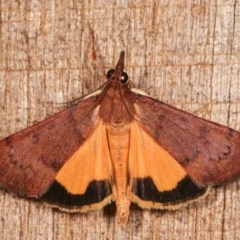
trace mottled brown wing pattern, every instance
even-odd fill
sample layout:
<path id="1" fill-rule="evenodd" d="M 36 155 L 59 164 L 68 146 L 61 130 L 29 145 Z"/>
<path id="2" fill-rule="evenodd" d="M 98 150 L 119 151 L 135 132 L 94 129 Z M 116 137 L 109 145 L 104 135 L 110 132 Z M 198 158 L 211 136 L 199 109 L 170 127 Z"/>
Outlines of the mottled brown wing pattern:
<path id="1" fill-rule="evenodd" d="M 113 170 L 111 164 L 111 158 L 108 146 L 106 126 L 103 121 L 99 120 L 94 131 L 68 159 L 58 172 L 53 183 L 41 198 L 41 199 L 46 201 L 52 205 L 59 206 L 62 210 L 69 211 L 84 211 L 100 209 L 101 208 L 113 199 L 112 192 L 112 186 Z"/>
<path id="2" fill-rule="evenodd" d="M 195 183 L 190 178 L 183 167 L 165 150 L 140 126 L 138 122 L 134 121 L 131 124 L 131 129 L 130 138 L 131 140 L 129 148 L 129 171 L 130 179 L 132 179 L 131 190 L 131 200 L 143 208 L 166 209 L 176 209 L 182 206 L 183 204 L 205 195 L 208 189 Z"/>
<path id="3" fill-rule="evenodd" d="M 202 119 L 154 99 L 138 94 L 132 93 L 125 100 L 126 106 L 134 104 L 135 110 L 134 117 L 142 128 L 162 147 L 176 159 L 184 168 L 188 174 L 196 183 L 205 185 L 222 183 L 233 179 L 240 175 L 240 132 L 234 130 L 230 128 Z"/>
<path id="4" fill-rule="evenodd" d="M 20 195 L 31 197 L 39 197 L 45 192 L 53 181 L 58 171 L 68 159 L 81 145 L 94 130 L 98 117 L 97 117 L 99 101 L 97 95 L 84 100 L 75 106 L 69 108 L 35 125 L 10 136 L 0 142 L 0 165 L 0 177 L 1 187 L 14 192 Z"/>

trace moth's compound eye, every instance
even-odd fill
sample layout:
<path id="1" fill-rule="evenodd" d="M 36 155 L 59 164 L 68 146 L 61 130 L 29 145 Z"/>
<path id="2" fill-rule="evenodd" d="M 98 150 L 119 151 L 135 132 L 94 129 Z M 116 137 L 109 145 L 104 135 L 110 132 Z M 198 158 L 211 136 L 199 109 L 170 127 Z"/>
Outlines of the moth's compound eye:
<path id="1" fill-rule="evenodd" d="M 122 74 L 120 78 L 122 84 L 127 83 L 128 79 L 128 74 L 124 72 L 122 72 Z"/>
<path id="2" fill-rule="evenodd" d="M 109 80 L 112 76 L 114 72 L 114 69 L 110 69 L 107 73 L 107 77 Z"/>

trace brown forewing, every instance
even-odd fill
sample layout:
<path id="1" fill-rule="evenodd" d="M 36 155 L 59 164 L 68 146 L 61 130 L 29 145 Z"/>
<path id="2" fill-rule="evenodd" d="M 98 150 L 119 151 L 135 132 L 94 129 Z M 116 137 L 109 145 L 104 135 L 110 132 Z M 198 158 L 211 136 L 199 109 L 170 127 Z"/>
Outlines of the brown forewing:
<path id="1" fill-rule="evenodd" d="M 149 97 L 137 94 L 131 92 L 131 93 L 126 96 L 125 101 L 127 106 L 134 104 L 135 108 L 134 118 L 139 122 L 141 127 L 151 135 L 153 139 L 173 156 L 185 169 L 191 178 L 196 182 L 202 184 L 216 184 L 231 180 L 240 175 L 240 132 L 236 131 L 232 129 L 200 118 L 153 99 Z"/>
<path id="2" fill-rule="evenodd" d="M 1 187 L 12 191 L 21 195 L 25 195 L 31 197 L 38 197 L 42 195 L 53 181 L 57 172 L 67 160 L 79 147 L 93 131 L 97 120 L 98 119 L 96 115 L 98 109 L 97 107 L 99 103 L 98 97 L 90 97 L 76 105 L 65 110 L 37 124 L 10 136 L 0 142 L 0 177 Z"/>

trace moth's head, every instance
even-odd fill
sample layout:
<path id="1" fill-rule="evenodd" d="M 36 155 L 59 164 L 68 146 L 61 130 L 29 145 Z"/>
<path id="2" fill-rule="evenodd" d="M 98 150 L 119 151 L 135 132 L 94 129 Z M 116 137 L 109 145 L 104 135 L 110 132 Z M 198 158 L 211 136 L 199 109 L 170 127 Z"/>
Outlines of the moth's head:
<path id="1" fill-rule="evenodd" d="M 128 82 L 128 77 L 127 73 L 123 71 L 124 67 L 124 59 L 125 53 L 126 52 L 122 51 L 119 58 L 118 62 L 115 68 L 116 69 L 110 69 L 107 73 L 107 78 L 110 80 L 120 82 L 122 84 L 127 84 Z"/>
<path id="2" fill-rule="evenodd" d="M 121 83 L 122 84 L 127 84 L 129 82 L 128 75 L 126 72 L 122 72 L 120 76 L 119 80 Z M 107 78 L 110 80 L 111 79 L 113 75 L 115 70 L 114 69 L 110 69 L 107 73 Z"/>

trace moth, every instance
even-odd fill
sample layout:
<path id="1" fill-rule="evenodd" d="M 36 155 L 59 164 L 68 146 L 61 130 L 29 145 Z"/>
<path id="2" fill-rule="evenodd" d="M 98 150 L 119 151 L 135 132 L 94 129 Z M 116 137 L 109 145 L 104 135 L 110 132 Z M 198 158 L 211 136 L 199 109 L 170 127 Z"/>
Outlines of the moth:
<path id="1" fill-rule="evenodd" d="M 240 132 L 232 129 L 200 118 L 161 102 L 130 88 L 127 75 L 124 71 L 124 52 L 122 51 L 115 69 L 108 72 L 107 81 L 100 91 L 90 95 L 78 103 L 37 124 L 12 135 L 0 141 L 0 186 L 21 196 L 43 200 L 66 211 L 85 211 L 99 209 L 112 201 L 116 202 L 118 216 L 121 224 L 125 224 L 128 220 L 130 204 L 135 203 L 142 208 L 151 209 L 175 209 L 188 202 L 199 198 L 205 195 L 211 185 L 220 184 L 240 176 Z"/>

